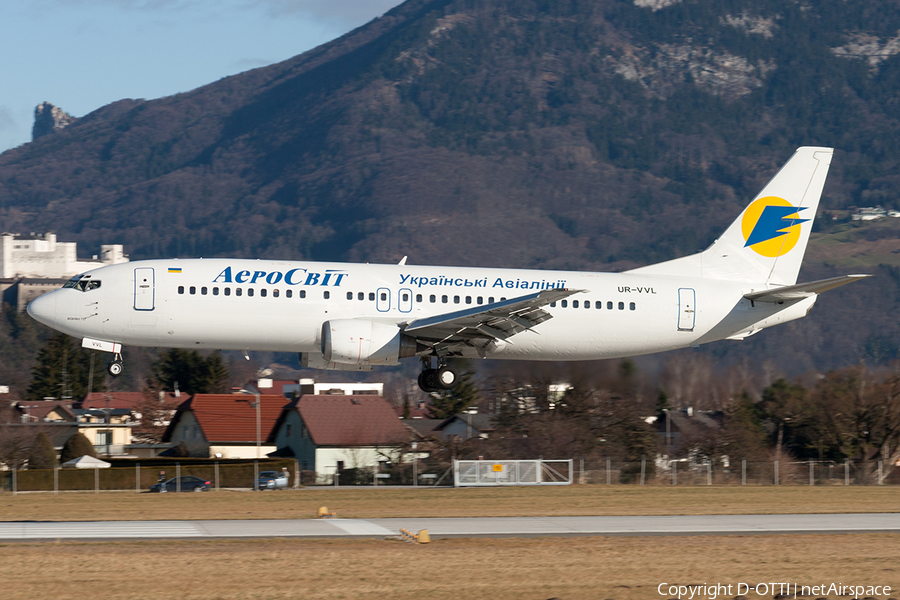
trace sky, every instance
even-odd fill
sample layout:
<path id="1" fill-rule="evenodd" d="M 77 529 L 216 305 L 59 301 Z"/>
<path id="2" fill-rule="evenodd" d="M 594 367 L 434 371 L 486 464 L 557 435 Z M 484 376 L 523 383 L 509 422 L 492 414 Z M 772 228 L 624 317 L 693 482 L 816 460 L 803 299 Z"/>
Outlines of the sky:
<path id="1" fill-rule="evenodd" d="M 45 100 L 78 118 L 110 103 L 125 98 L 152 99 L 188 91 L 230 75 L 285 60 L 335 38 L 387 12 L 402 0 L 24 0 L 0 2 L 0 117 L 0 153 L 30 141 L 35 107 Z"/>

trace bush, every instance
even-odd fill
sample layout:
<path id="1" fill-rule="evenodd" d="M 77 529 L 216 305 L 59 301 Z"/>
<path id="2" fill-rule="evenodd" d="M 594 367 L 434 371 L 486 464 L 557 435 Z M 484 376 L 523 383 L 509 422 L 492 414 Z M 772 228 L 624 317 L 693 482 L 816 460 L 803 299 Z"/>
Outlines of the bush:
<path id="1" fill-rule="evenodd" d="M 57 455 L 52 443 L 46 433 L 40 432 L 36 437 L 30 449 L 27 461 L 29 469 L 52 469 L 57 466 Z"/>
<path id="2" fill-rule="evenodd" d="M 87 438 L 82 433 L 76 433 L 66 441 L 61 453 L 60 460 L 63 463 L 67 462 L 85 455 L 89 455 L 96 458 L 97 455 L 93 446 Z"/>

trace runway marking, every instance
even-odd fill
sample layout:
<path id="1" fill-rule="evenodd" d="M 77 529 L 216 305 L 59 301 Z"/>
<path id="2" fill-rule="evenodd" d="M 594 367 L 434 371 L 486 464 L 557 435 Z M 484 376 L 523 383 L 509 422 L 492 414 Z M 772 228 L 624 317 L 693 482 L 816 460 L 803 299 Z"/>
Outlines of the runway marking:
<path id="1" fill-rule="evenodd" d="M 398 535 L 399 530 L 390 530 L 377 524 L 365 520 L 349 519 L 335 519 L 327 521 L 349 534 L 355 536 L 366 536 L 377 535 L 381 536 Z"/>
<path id="2" fill-rule="evenodd" d="M 0 539 L 56 539 L 151 538 L 201 537 L 205 535 L 190 521 L 150 521 L 144 522 L 122 521 L 106 521 L 104 522 L 32 522 L 0 523 Z"/>

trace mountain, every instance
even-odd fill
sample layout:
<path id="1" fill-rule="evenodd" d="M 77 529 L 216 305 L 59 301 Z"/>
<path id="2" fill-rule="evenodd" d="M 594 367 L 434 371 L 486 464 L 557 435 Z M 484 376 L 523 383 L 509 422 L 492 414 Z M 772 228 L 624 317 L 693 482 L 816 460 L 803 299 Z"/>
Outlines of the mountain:
<path id="1" fill-rule="evenodd" d="M 710 244 L 798 145 L 828 145 L 837 148 L 822 206 L 827 210 L 877 204 L 896 209 L 900 152 L 900 57 L 900 5 L 888 0 L 744 0 L 410 0 L 380 18 L 332 42 L 284 62 L 229 77 L 190 92 L 153 101 L 122 99 L 0 156 L 0 229 L 10 231 L 52 230 L 88 249 L 103 243 L 125 243 L 133 259 L 172 256 L 230 256 L 391 262 L 409 254 L 411 263 L 617 270 L 694 252 Z M 878 362 L 897 356 L 900 331 L 891 316 L 900 298 L 900 279 L 884 266 L 881 277 L 822 298 L 816 316 L 750 343 L 712 350 L 728 355 L 754 349 L 796 370 L 845 364 L 876 355 Z M 803 275 L 807 279 L 847 270 L 824 254 L 811 262 Z M 889 228 L 880 250 L 890 263 L 896 231 Z M 820 219 L 822 237 L 848 226 Z M 860 242 L 832 236 L 827 244 Z"/>

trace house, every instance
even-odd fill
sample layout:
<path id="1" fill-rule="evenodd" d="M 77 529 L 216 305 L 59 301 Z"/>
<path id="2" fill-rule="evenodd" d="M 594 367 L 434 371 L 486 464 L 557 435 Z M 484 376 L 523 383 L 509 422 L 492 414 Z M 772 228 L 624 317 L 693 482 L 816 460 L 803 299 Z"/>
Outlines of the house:
<path id="1" fill-rule="evenodd" d="M 493 424 L 493 415 L 465 413 L 463 414 L 457 414 L 443 421 L 434 428 L 434 432 L 445 439 L 457 437 L 463 440 L 468 440 L 474 438 L 486 438 L 496 430 Z"/>
<path id="2" fill-rule="evenodd" d="M 153 458 L 170 448 L 170 444 L 160 443 L 162 436 L 175 414 L 178 405 L 185 400 L 186 396 L 178 393 L 160 392 L 154 395 L 146 392 L 96 392 L 86 395 L 84 399 L 73 404 L 74 408 L 102 410 L 107 408 L 131 410 L 132 438 L 123 451 L 129 455 L 139 458 Z"/>
<path id="3" fill-rule="evenodd" d="M 52 400 L 48 401 L 21 401 L 13 404 L 18 423 L 40 425 L 52 431 L 51 440 L 57 450 L 61 449 L 67 439 L 77 432 L 82 434 L 91 442 L 98 454 L 108 456 L 123 456 L 127 454 L 126 448 L 131 442 L 133 422 L 131 410 L 126 408 L 75 408 L 73 404 L 66 402 Z"/>
<path id="4" fill-rule="evenodd" d="M 252 394 L 195 394 L 179 406 L 161 441 L 174 447 L 183 442 L 190 456 L 228 458 L 262 458 L 276 450 L 275 446 L 265 443 L 286 402 L 285 396 L 273 394 L 260 394 L 259 399 L 259 411 L 256 406 L 256 397 Z M 257 450 L 258 439 L 261 446 Z"/>
<path id="5" fill-rule="evenodd" d="M 691 444 L 712 434 L 723 426 L 724 414 L 720 411 L 702 411 L 688 407 L 684 409 L 668 409 L 653 417 L 649 417 L 644 420 L 654 427 L 664 446 L 672 451 L 676 451 L 686 444 Z"/>
<path id="6" fill-rule="evenodd" d="M 302 469 L 315 471 L 320 482 L 330 481 L 334 474 L 349 468 L 370 468 L 398 460 L 404 444 L 410 440 L 411 434 L 403 425 L 390 405 L 383 397 L 374 395 L 332 395 L 304 395 L 285 406 L 267 442 L 276 445 L 278 456 L 294 456 L 300 463 Z"/>

